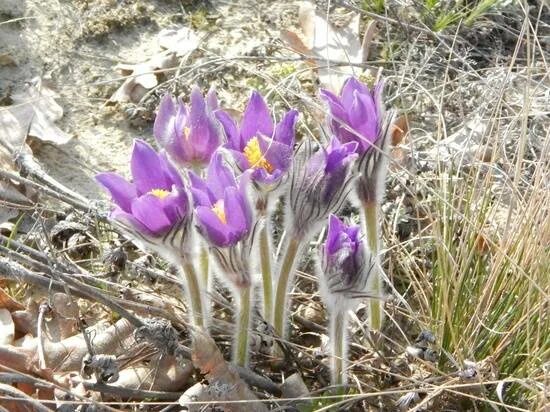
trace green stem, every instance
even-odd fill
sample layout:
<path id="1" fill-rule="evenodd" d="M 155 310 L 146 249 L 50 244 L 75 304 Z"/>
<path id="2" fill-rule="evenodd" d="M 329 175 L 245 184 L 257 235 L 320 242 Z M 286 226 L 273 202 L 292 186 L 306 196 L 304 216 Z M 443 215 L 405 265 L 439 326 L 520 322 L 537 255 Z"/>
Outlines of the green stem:
<path id="1" fill-rule="evenodd" d="M 193 320 L 194 325 L 198 327 L 203 327 L 203 321 L 204 323 L 203 315 L 201 293 L 198 278 L 194 266 L 186 259 L 182 264 L 182 270 L 185 277 L 186 283 L 189 299 L 191 303 L 191 309 Z"/>
<path id="2" fill-rule="evenodd" d="M 209 273 L 209 254 L 207 246 L 203 244 L 201 244 L 200 249 L 200 269 L 202 277 L 203 285 L 206 289 L 208 287 Z"/>
<path id="3" fill-rule="evenodd" d="M 300 248 L 301 240 L 300 238 L 294 236 L 289 239 L 286 249 L 278 278 L 276 292 L 274 308 L 274 328 L 279 337 L 284 338 L 285 330 L 285 319 L 287 303 L 286 299 L 288 292 L 288 284 L 295 265 L 296 257 Z"/>
<path id="4" fill-rule="evenodd" d="M 248 351 L 249 329 L 251 306 L 251 287 L 240 288 L 240 297 L 238 317 L 237 321 L 236 340 L 236 344 L 234 356 L 234 362 L 238 365 L 244 367 L 246 366 L 248 358 Z"/>
<path id="5" fill-rule="evenodd" d="M 263 297 L 264 317 L 268 322 L 272 320 L 273 300 L 273 285 L 271 265 L 271 251 L 269 239 L 268 222 L 267 217 L 260 232 L 260 240 L 259 244 L 260 252 L 260 261 L 263 284 Z"/>
<path id="6" fill-rule="evenodd" d="M 367 235 L 367 239 L 368 245 L 375 257 L 379 252 L 379 240 L 378 217 L 378 205 L 374 202 L 364 203 L 363 208 L 365 224 L 365 231 Z M 382 295 L 382 283 L 380 278 L 380 274 L 377 268 L 374 268 L 372 275 L 373 276 L 372 289 L 377 298 L 369 299 L 369 309 L 370 327 L 372 330 L 379 331 L 382 325 L 382 302 L 380 298 Z"/>
<path id="7" fill-rule="evenodd" d="M 330 339 L 332 347 L 332 385 L 343 385 L 345 382 L 344 376 L 345 350 L 345 334 L 347 318 L 346 311 L 344 310 L 337 310 L 331 321 Z"/>

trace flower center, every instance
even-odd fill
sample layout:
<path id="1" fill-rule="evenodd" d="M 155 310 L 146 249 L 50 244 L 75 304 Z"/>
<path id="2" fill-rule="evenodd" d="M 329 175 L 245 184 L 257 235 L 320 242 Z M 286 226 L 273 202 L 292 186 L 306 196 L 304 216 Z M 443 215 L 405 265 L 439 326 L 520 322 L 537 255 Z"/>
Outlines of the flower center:
<path id="1" fill-rule="evenodd" d="M 226 224 L 227 223 L 224 205 L 224 201 L 222 200 L 218 200 L 214 205 L 211 210 L 215 213 L 222 223 Z"/>
<path id="2" fill-rule="evenodd" d="M 258 139 L 255 137 L 250 139 L 243 151 L 245 156 L 249 163 L 250 167 L 255 168 L 262 168 L 266 170 L 270 174 L 273 172 L 274 168 L 265 158 L 261 151 Z"/>
<path id="3" fill-rule="evenodd" d="M 163 199 L 170 194 L 170 192 L 166 190 L 162 189 L 152 189 L 149 193 L 155 196 L 160 199 Z"/>
<path id="4" fill-rule="evenodd" d="M 188 140 L 190 135 L 190 128 L 188 127 L 184 127 L 183 130 L 183 135 L 185 140 Z"/>

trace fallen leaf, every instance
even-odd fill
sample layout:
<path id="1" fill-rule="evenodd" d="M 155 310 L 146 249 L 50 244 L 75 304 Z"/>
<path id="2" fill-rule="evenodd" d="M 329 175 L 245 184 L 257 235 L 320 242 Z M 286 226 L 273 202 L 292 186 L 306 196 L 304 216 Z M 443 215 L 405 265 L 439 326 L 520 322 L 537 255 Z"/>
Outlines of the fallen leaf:
<path id="1" fill-rule="evenodd" d="M 317 11 L 314 3 L 310 1 L 302 1 L 300 5 L 298 18 L 303 36 L 289 31 L 282 32 L 282 39 L 295 51 L 303 55 L 307 55 L 319 65 L 318 73 L 321 86 L 334 92 L 338 93 L 345 80 L 350 76 L 356 74 L 356 69 L 351 65 L 333 65 L 329 61 L 360 63 L 364 62 L 364 53 L 368 54 L 368 49 L 375 31 L 367 31 L 362 45 L 359 36 L 359 27 L 360 17 L 359 13 L 353 13 L 347 24 L 341 27 L 335 27 L 327 20 L 325 15 Z"/>
<path id="2" fill-rule="evenodd" d="M 391 145 L 395 146 L 401 143 L 406 136 L 409 130 L 409 125 L 408 120 L 406 115 L 402 115 L 393 123 L 392 128 L 392 138 Z"/>
<path id="3" fill-rule="evenodd" d="M 0 127 L 3 133 L 8 133 L 8 139 L 17 144 L 23 144 L 27 134 L 43 141 L 51 142 L 57 144 L 66 144 L 72 137 L 60 129 L 55 123 L 63 117 L 63 108 L 54 100 L 59 96 L 39 78 L 35 78 L 28 83 L 24 90 L 13 94 L 11 97 L 14 103 L 0 111 Z"/>
<path id="4" fill-rule="evenodd" d="M 9 310 L 2 308 L 0 311 L 0 345 L 11 345 L 14 339 L 15 331 L 14 323 Z"/>
<path id="5" fill-rule="evenodd" d="M 24 306 L 15 300 L 10 296 L 7 293 L 3 288 L 0 288 L 0 308 L 6 309 L 11 312 L 19 310 L 24 310 L 25 308 Z"/>

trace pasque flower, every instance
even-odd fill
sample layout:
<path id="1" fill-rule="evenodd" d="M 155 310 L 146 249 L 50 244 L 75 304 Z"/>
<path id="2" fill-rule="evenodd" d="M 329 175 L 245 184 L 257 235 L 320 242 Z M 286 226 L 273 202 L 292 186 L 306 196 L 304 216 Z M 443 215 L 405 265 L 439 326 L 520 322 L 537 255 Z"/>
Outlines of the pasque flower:
<path id="1" fill-rule="evenodd" d="M 363 296 L 366 289 L 368 280 L 374 265 L 374 260 L 360 238 L 360 226 L 348 226 L 332 213 L 329 218 L 327 238 L 321 253 L 321 288 L 325 301 L 333 307 L 348 307 L 354 298 Z"/>
<path id="2" fill-rule="evenodd" d="M 341 144 L 337 138 L 333 137 L 327 148 L 322 148 L 310 157 L 307 148 L 296 159 L 290 183 L 288 203 L 293 230 L 298 232 L 298 236 L 312 230 L 326 219 L 329 213 L 337 211 L 344 203 L 350 190 L 350 184 L 354 178 L 350 173 L 351 163 L 357 156 L 356 152 L 358 143 L 352 142 Z"/>
<path id="3" fill-rule="evenodd" d="M 330 215 L 326 242 L 321 252 L 320 289 L 322 297 L 327 307 L 330 319 L 330 339 L 332 355 L 331 359 L 332 383 L 337 385 L 345 383 L 345 366 L 347 347 L 346 339 L 347 321 L 347 312 L 357 302 L 357 298 L 364 297 L 370 275 L 375 264 L 375 260 L 368 249 L 364 245 L 360 238 L 359 226 L 348 226 L 334 215 Z"/>
<path id="4" fill-rule="evenodd" d="M 274 326 L 277 333 L 283 337 L 285 333 L 285 318 L 288 289 L 298 257 L 301 253 L 311 234 L 316 231 L 330 213 L 339 210 L 346 200 L 353 177 L 350 173 L 351 163 L 357 156 L 355 152 L 357 148 L 357 142 L 341 143 L 334 136 L 327 148 L 322 148 L 312 155 L 306 142 L 306 148 L 299 152 L 295 159 L 290 181 L 287 210 L 288 224 L 288 239 L 279 269 L 274 308 Z"/>
<path id="5" fill-rule="evenodd" d="M 211 245 L 211 250 L 220 269 L 225 275 L 238 303 L 238 309 L 236 319 L 237 324 L 233 359 L 241 366 L 245 366 L 248 359 L 249 324 L 252 305 L 252 283 L 250 267 L 250 243 L 253 236 L 253 217 L 247 194 L 247 188 L 250 178 L 250 173 L 244 173 L 237 182 L 232 170 L 225 164 L 222 154 L 218 151 L 214 154 L 208 168 L 206 180 L 200 178 L 192 172 L 189 173 L 199 231 L 202 235 Z"/>
<path id="6" fill-rule="evenodd" d="M 155 137 L 159 143 L 169 154 L 175 162 L 186 167 L 203 167 L 208 164 L 212 155 L 221 143 L 221 131 L 212 111 L 219 109 L 214 90 L 209 90 L 205 100 L 198 87 L 194 87 L 191 93 L 190 102 L 190 107 L 184 104 L 181 98 L 175 99 L 167 93 L 161 100 L 153 129 Z"/>
<path id="7" fill-rule="evenodd" d="M 134 179 L 131 183 L 117 173 L 101 173 L 96 176 L 96 180 L 109 191 L 116 206 L 110 216 L 115 219 L 146 236 L 159 237 L 177 227 L 188 218 L 189 212 L 188 198 L 181 177 L 163 153 L 158 153 L 149 145 L 143 141 L 135 139 L 131 160 L 131 172 Z"/>
<path id="8" fill-rule="evenodd" d="M 339 96 L 327 90 L 321 90 L 320 95 L 326 102 L 328 106 L 330 114 L 329 119 L 329 125 L 333 134 L 343 143 L 354 142 L 358 142 L 357 153 L 361 155 L 370 149 L 379 137 L 382 119 L 384 115 L 382 101 L 382 95 L 383 83 L 379 82 L 372 90 L 354 77 L 350 77 L 344 84 L 342 88 Z"/>
<path id="9" fill-rule="evenodd" d="M 269 109 L 260 93 L 254 91 L 251 96 L 239 125 L 233 120 L 229 114 L 221 110 L 216 112 L 216 116 L 222 125 L 227 138 L 227 143 L 223 146 L 232 153 L 238 166 L 242 170 L 253 169 L 252 179 L 257 182 L 268 186 L 278 183 L 283 175 L 291 167 L 295 137 L 295 124 L 299 113 L 295 110 L 291 110 L 286 113 L 278 124 L 274 125 Z"/>
<path id="10" fill-rule="evenodd" d="M 242 175 L 238 183 L 232 171 L 225 163 L 221 153 L 217 151 L 212 158 L 208 168 L 206 180 L 202 179 L 192 172 L 189 173 L 192 193 L 196 210 L 196 215 L 200 233 L 213 245 L 219 247 L 226 247 L 233 246 L 250 234 L 252 226 L 252 211 L 248 202 L 247 193 L 248 174 Z"/>

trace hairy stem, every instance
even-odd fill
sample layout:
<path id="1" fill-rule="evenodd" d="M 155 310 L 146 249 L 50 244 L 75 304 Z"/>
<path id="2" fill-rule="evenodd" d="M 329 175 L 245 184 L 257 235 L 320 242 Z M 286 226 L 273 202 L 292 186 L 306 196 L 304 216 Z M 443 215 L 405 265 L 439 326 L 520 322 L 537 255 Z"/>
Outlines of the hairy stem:
<path id="1" fill-rule="evenodd" d="M 203 285 L 205 288 L 208 286 L 209 276 L 209 254 L 208 249 L 206 245 L 202 244 L 200 248 L 200 264 L 199 262 L 202 279 Z"/>
<path id="2" fill-rule="evenodd" d="M 363 207 L 365 226 L 365 232 L 367 235 L 368 246 L 375 257 L 379 251 L 378 207 L 378 206 L 375 202 L 363 203 Z M 378 269 L 374 268 L 373 273 L 372 290 L 377 298 L 369 299 L 369 325 L 372 330 L 379 331 L 382 325 L 382 302 L 380 298 L 382 295 L 382 283 Z"/>
<path id="3" fill-rule="evenodd" d="M 260 239 L 259 245 L 260 251 L 260 262 L 263 284 L 263 310 L 264 319 L 270 322 L 272 318 L 273 302 L 273 285 L 271 263 L 271 251 L 269 237 L 268 219 L 266 219 L 259 235 Z"/>
<path id="4" fill-rule="evenodd" d="M 182 263 L 182 271 L 185 277 L 188 294 L 189 299 L 191 303 L 191 311 L 194 325 L 198 327 L 203 327 L 204 323 L 204 317 L 201 293 L 199 285 L 199 281 L 194 266 L 186 258 Z"/>
<path id="5" fill-rule="evenodd" d="M 249 326 L 250 322 L 251 304 L 251 287 L 245 287 L 240 289 L 240 297 L 238 313 L 236 336 L 236 343 L 234 357 L 234 361 L 237 365 L 245 367 L 247 365 L 248 357 Z"/>
<path id="6" fill-rule="evenodd" d="M 300 249 L 301 239 L 295 236 L 291 236 L 287 244 L 278 278 L 276 292 L 274 308 L 274 327 L 276 332 L 280 337 L 284 338 L 285 330 L 285 321 L 287 302 L 288 287 L 290 279 L 296 263 L 296 258 Z"/>
<path id="7" fill-rule="evenodd" d="M 347 324 L 347 314 L 345 310 L 336 309 L 336 312 L 332 314 L 331 318 L 330 333 L 330 340 L 332 348 L 332 363 L 331 367 L 332 373 L 332 385 L 342 385 L 346 383 L 345 374 L 344 374 L 346 350 L 345 349 L 345 332 Z"/>

